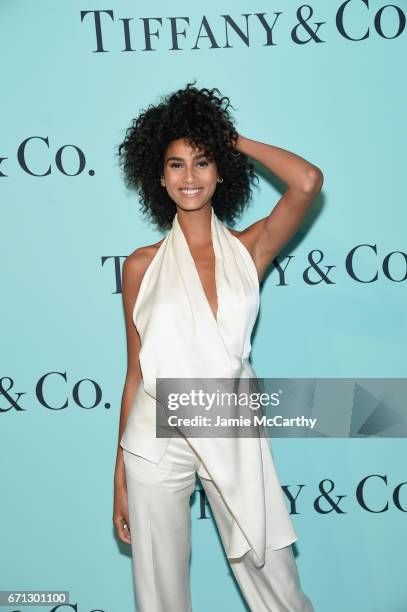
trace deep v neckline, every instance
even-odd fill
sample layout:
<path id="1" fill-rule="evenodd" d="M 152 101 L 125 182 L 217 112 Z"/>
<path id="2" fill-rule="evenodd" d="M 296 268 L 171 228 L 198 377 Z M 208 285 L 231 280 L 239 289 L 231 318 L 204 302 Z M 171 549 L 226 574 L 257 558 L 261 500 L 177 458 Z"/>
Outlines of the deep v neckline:
<path id="1" fill-rule="evenodd" d="M 194 275 L 200 288 L 201 293 L 208 309 L 212 319 L 216 326 L 219 326 L 220 297 L 219 293 L 218 272 L 218 261 L 219 257 L 215 243 L 214 236 L 214 211 L 212 206 L 211 209 L 211 235 L 212 247 L 214 254 L 214 278 L 215 290 L 217 301 L 217 306 L 216 317 L 210 304 L 202 283 L 196 264 L 187 240 L 182 229 L 178 219 L 178 212 L 176 215 L 177 224 L 188 251 L 194 272 Z"/>

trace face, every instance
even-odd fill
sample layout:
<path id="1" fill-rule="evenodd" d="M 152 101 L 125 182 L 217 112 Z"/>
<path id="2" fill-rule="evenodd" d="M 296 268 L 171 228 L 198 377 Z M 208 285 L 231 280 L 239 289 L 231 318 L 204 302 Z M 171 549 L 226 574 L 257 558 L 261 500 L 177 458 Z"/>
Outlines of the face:
<path id="1" fill-rule="evenodd" d="M 201 209 L 207 203 L 211 204 L 211 198 L 216 189 L 219 176 L 215 161 L 210 161 L 203 153 L 201 149 L 193 149 L 185 139 L 179 139 L 171 142 L 165 153 L 163 175 L 161 179 L 161 185 L 166 188 L 168 194 L 178 207 L 187 210 Z"/>

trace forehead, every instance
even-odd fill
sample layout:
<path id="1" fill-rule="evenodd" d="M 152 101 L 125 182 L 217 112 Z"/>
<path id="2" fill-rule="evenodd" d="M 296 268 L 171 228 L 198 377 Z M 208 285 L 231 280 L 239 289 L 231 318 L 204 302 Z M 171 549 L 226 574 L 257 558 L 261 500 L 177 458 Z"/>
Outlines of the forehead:
<path id="1" fill-rule="evenodd" d="M 170 156 L 177 156 L 185 158 L 191 158 L 198 154 L 201 154 L 203 151 L 202 147 L 199 146 L 195 148 L 190 145 L 186 139 L 180 138 L 181 139 L 174 140 L 169 144 L 166 150 L 165 155 L 166 158 Z"/>

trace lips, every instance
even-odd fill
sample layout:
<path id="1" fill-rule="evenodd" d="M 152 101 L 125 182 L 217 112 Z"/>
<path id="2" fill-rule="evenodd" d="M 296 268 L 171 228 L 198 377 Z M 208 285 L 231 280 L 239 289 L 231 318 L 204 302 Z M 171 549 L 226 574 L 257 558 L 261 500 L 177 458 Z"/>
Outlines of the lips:
<path id="1" fill-rule="evenodd" d="M 188 197 L 193 197 L 197 195 L 201 192 L 202 188 L 181 188 L 180 190 L 182 194 Z"/>

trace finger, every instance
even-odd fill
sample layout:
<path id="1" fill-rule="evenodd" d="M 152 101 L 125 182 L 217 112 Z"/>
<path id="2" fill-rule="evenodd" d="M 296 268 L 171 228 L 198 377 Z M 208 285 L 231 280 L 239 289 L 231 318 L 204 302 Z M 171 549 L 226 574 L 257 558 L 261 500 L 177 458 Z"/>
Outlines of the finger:
<path id="1" fill-rule="evenodd" d="M 128 525 L 128 521 L 122 516 L 120 517 L 115 517 L 114 521 L 114 525 L 120 540 L 126 543 L 131 543 L 130 529 Z"/>
<path id="2" fill-rule="evenodd" d="M 128 524 L 128 522 L 124 517 L 121 522 L 120 529 L 121 536 L 124 542 L 131 543 L 131 537 L 130 528 Z"/>

